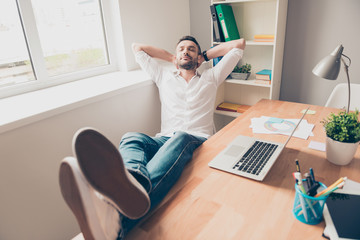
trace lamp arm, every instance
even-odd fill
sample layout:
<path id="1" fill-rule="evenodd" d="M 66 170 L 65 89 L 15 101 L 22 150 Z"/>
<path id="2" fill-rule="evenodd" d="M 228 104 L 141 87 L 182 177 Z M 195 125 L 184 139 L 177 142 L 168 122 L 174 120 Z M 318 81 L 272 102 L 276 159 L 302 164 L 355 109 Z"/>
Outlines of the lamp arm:
<path id="1" fill-rule="evenodd" d="M 345 71 L 347 76 L 348 88 L 348 98 L 347 113 L 349 112 L 350 102 L 350 93 L 351 95 L 350 86 L 350 80 L 349 76 L 348 69 L 351 63 L 351 62 L 350 58 L 343 54 L 342 55 L 349 59 L 350 62 L 349 65 L 346 64 L 343 58 L 341 58 L 342 62 L 343 62 Z"/>
<path id="2" fill-rule="evenodd" d="M 347 56 L 344 54 L 340 54 L 345 57 L 349 60 L 348 68 L 351 64 L 351 59 Z M 345 65 L 346 65 L 344 61 L 343 59 L 344 66 Z"/>

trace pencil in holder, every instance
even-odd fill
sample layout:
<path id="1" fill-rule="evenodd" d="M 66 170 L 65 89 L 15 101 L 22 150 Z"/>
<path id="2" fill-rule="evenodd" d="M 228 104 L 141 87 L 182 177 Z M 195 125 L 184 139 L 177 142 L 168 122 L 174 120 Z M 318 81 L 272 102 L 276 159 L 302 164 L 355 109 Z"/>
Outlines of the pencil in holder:
<path id="1" fill-rule="evenodd" d="M 324 205 L 328 196 L 313 197 L 303 193 L 299 188 L 297 184 L 295 184 L 295 188 L 296 192 L 293 210 L 293 215 L 294 213 L 295 218 L 304 223 L 312 225 L 316 225 L 322 221 L 323 211 Z M 317 191 L 318 192 L 322 191 L 322 190 L 327 188 L 323 183 L 319 182 L 320 186 Z"/>

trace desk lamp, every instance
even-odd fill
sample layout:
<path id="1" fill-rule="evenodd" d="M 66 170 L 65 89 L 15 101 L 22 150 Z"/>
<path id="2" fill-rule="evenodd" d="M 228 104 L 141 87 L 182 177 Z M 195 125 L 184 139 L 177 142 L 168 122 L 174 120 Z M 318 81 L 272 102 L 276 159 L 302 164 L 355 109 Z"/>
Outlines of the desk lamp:
<path id="1" fill-rule="evenodd" d="M 324 78 L 330 80 L 336 80 L 338 76 L 340 70 L 340 66 L 341 64 L 340 60 L 343 62 L 345 71 L 347 76 L 348 88 L 348 98 L 347 113 L 349 112 L 350 102 L 350 81 L 349 76 L 348 69 L 351 63 L 351 59 L 347 56 L 342 53 L 344 48 L 342 45 L 340 45 L 336 47 L 336 48 L 331 54 L 325 57 L 316 65 L 312 71 L 314 74 L 322 78 Z M 349 61 L 349 65 L 347 65 L 342 57 L 342 56 L 346 57 Z"/>

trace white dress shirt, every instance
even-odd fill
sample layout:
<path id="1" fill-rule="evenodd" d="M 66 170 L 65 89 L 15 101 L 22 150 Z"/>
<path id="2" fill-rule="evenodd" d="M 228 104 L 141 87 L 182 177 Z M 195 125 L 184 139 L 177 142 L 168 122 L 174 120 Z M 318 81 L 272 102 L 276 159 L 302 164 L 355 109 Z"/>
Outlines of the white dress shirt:
<path id="1" fill-rule="evenodd" d="M 156 61 L 143 51 L 140 51 L 135 54 L 136 60 L 144 71 L 148 73 L 157 86 L 159 90 L 161 105 L 161 132 L 155 136 L 172 136 L 175 131 L 183 131 L 190 134 L 207 138 L 214 133 L 214 125 L 213 118 L 217 87 L 227 78 L 243 55 L 243 49 L 234 48 L 225 55 L 222 59 L 215 67 L 206 70 L 200 75 L 197 71 L 188 84 L 184 78 L 180 76 L 180 71 L 172 71 Z"/>

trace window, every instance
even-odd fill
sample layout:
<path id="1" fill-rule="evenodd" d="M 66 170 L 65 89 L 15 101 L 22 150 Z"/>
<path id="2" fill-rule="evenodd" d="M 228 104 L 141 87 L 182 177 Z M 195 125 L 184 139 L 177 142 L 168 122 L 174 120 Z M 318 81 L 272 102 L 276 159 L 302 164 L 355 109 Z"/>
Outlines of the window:
<path id="1" fill-rule="evenodd" d="M 0 97 L 3 92 L 18 89 L 28 91 L 54 85 L 84 77 L 102 73 L 114 68 L 114 63 L 110 60 L 109 47 L 105 30 L 105 24 L 102 4 L 101 0 L 1 0 L 0 5 Z"/>
<path id="2" fill-rule="evenodd" d="M 1 41 L 0 48 L 0 87 L 35 80 L 28 52 L 26 43 L 17 9 L 16 2 L 14 1 L 0 1 L 0 37 Z"/>

